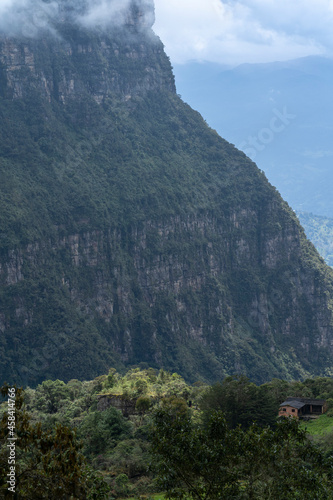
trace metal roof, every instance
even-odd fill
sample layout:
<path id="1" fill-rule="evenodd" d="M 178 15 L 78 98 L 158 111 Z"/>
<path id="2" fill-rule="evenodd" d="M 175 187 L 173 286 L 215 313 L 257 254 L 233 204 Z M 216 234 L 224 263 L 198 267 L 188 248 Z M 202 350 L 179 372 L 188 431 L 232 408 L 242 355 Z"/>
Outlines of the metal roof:
<path id="1" fill-rule="evenodd" d="M 288 397 L 287 396 L 286 401 L 298 401 L 302 402 L 306 404 L 323 406 L 326 402 L 324 399 L 303 398 L 300 397 Z"/>
<path id="2" fill-rule="evenodd" d="M 325 404 L 325 400 L 320 399 L 302 398 L 292 397 L 288 397 L 284 402 L 280 404 L 280 408 L 282 406 L 290 406 L 299 409 L 306 405 L 309 405 L 322 406 Z"/>
<path id="3" fill-rule="evenodd" d="M 288 400 L 282 403 L 281 403 L 280 407 L 283 406 L 290 406 L 294 408 L 299 409 L 305 406 L 307 404 L 302 402 L 294 400 Z"/>

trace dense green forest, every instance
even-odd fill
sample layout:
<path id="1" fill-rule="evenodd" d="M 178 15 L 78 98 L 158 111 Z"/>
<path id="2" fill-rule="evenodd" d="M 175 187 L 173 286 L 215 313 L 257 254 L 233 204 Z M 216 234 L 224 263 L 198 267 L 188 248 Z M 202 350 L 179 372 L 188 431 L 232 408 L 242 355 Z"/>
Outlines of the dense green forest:
<path id="1" fill-rule="evenodd" d="M 289 382 L 277 379 L 259 386 L 255 385 L 243 376 L 229 377 L 212 386 L 199 382 L 188 385 L 180 375 L 140 365 L 121 376 L 115 369 L 90 381 L 71 380 L 67 383 L 57 380 L 47 380 L 33 389 L 17 390 L 16 406 L 17 432 L 17 490 L 20 498 L 47 499 L 85 498 L 91 499 L 147 498 L 158 492 L 166 492 L 166 498 L 207 499 L 249 499 L 276 498 L 280 495 L 292 499 L 330 498 L 333 493 L 333 465 L 330 457 L 333 451 L 333 380 L 329 378 L 306 379 L 302 382 Z M 315 422 L 324 422 L 326 434 L 306 434 L 313 424 L 277 420 L 278 406 L 288 396 L 323 398 L 328 402 L 329 411 Z M 8 451 L 5 446 L 8 435 L 7 408 L 7 386 L 2 387 L 4 401 L 1 406 L 1 494 L 6 495 L 6 472 Z M 114 405 L 101 407 L 101 402 L 109 399 Z"/>

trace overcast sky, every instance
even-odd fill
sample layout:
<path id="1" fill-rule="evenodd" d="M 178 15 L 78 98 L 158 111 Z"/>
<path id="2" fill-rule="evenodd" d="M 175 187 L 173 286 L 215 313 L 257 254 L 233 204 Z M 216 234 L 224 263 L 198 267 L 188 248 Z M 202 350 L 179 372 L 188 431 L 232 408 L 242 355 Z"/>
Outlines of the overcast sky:
<path id="1" fill-rule="evenodd" d="M 203 60 L 229 64 L 280 61 L 316 54 L 333 56 L 333 0 L 155 0 L 156 14 L 155 32 L 160 36 L 173 63 L 183 63 L 190 60 Z"/>
<path id="2" fill-rule="evenodd" d="M 230 64 L 238 64 L 246 62 L 266 62 L 291 59 L 316 54 L 333 56 L 333 0 L 155 0 L 156 16 L 155 32 L 160 36 L 173 63 L 183 63 L 189 60 L 202 60 Z M 58 0 L 0 0 L 0 29 L 8 33 L 22 32 L 26 36 L 35 36 L 41 28 L 47 27 L 52 30 L 52 18 L 59 16 Z M 79 21 L 85 24 L 103 24 L 107 25 L 117 22 L 123 22 L 125 9 L 131 0 L 84 0 L 88 10 L 82 15 L 81 10 L 83 0 L 65 0 L 72 5 Z"/>

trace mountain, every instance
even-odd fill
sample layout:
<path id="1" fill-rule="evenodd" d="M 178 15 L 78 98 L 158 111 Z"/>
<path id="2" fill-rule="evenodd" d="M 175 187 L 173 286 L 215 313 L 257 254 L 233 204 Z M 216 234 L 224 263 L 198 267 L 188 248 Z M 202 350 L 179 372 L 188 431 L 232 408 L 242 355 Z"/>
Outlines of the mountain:
<path id="1" fill-rule="evenodd" d="M 211 127 L 250 156 L 266 174 L 270 182 L 275 185 L 284 198 L 295 210 L 309 212 L 327 217 L 333 217 L 333 202 L 331 194 L 333 186 L 333 172 L 332 168 L 333 152 L 331 145 L 331 118 L 333 111 L 331 96 L 331 83 L 333 76 L 333 59 L 316 56 L 312 56 L 290 61 L 260 64 L 245 64 L 232 68 L 209 63 L 191 63 L 174 66 L 178 91 L 186 101 L 203 115 Z"/>
<path id="2" fill-rule="evenodd" d="M 314 245 L 327 264 L 333 267 L 333 219 L 304 212 L 297 212 L 297 215 L 305 231 L 307 236 Z"/>
<path id="3" fill-rule="evenodd" d="M 79 13 L 72 1 L 61 1 L 57 16 L 50 15 L 33 35 L 4 32 L 0 40 L 0 323 L 1 379 L 32 386 L 46 378 L 87 379 L 116 368 L 145 363 L 180 373 L 190 381 L 201 379 L 215 381 L 228 374 L 245 373 L 258 382 L 274 377 L 297 378 L 309 375 L 332 373 L 333 326 L 332 319 L 333 273 L 307 239 L 293 211 L 252 161 L 206 125 L 203 119 L 177 96 L 170 62 L 153 30 L 153 4 L 136 0 L 118 15 L 104 26 L 92 24 L 88 3 Z"/>

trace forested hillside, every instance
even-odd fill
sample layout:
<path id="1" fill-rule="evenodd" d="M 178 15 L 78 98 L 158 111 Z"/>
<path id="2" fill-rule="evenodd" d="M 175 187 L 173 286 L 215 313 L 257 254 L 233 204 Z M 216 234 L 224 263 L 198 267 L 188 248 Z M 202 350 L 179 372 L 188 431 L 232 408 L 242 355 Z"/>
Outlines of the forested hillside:
<path id="1" fill-rule="evenodd" d="M 0 40 L 0 377 L 8 382 L 34 386 L 47 379 L 93 378 L 113 365 L 120 370 L 141 362 L 180 373 L 188 380 L 216 381 L 227 375 L 243 373 L 260 383 L 275 377 L 293 378 L 332 374 L 333 325 L 332 320 L 333 274 L 307 239 L 293 212 L 253 162 L 207 126 L 202 117 L 177 96 L 171 65 L 160 40 L 153 34 L 153 3 L 132 1 L 120 20 L 102 26 L 82 24 L 82 11 L 79 16 L 71 1 L 58 1 L 59 15 L 53 17 L 32 36 L 25 32 L 3 33 Z"/>
<path id="2" fill-rule="evenodd" d="M 158 492 L 167 492 L 173 500 L 183 494 L 187 499 L 216 500 L 277 498 L 281 495 L 288 499 L 301 498 L 306 500 L 331 498 L 333 490 L 333 466 L 331 457 L 333 446 L 333 381 L 329 378 L 308 379 L 303 382 L 291 382 L 275 379 L 258 387 L 243 376 L 229 377 L 212 386 L 197 382 L 188 385 L 178 374 L 141 366 L 133 369 L 122 375 L 112 368 L 108 373 L 89 381 L 70 380 L 67 384 L 59 380 L 46 380 L 35 389 L 17 390 L 16 399 L 17 467 L 17 494 L 24 498 L 56 500 L 65 494 L 84 499 L 107 500 L 129 498 L 146 499 Z M 278 406 L 288 396 L 323 398 L 328 402 L 328 412 L 313 423 L 303 423 L 302 427 L 318 428 L 322 421 L 327 433 L 321 438 L 315 438 L 319 448 L 311 442 L 311 436 L 299 427 L 295 419 L 277 421 Z M 7 469 L 8 453 L 5 444 L 8 437 L 8 408 L 6 400 L 0 407 L 0 471 L 0 494 L 7 495 Z M 2 387 L 2 395 L 7 398 L 8 388 Z"/>

